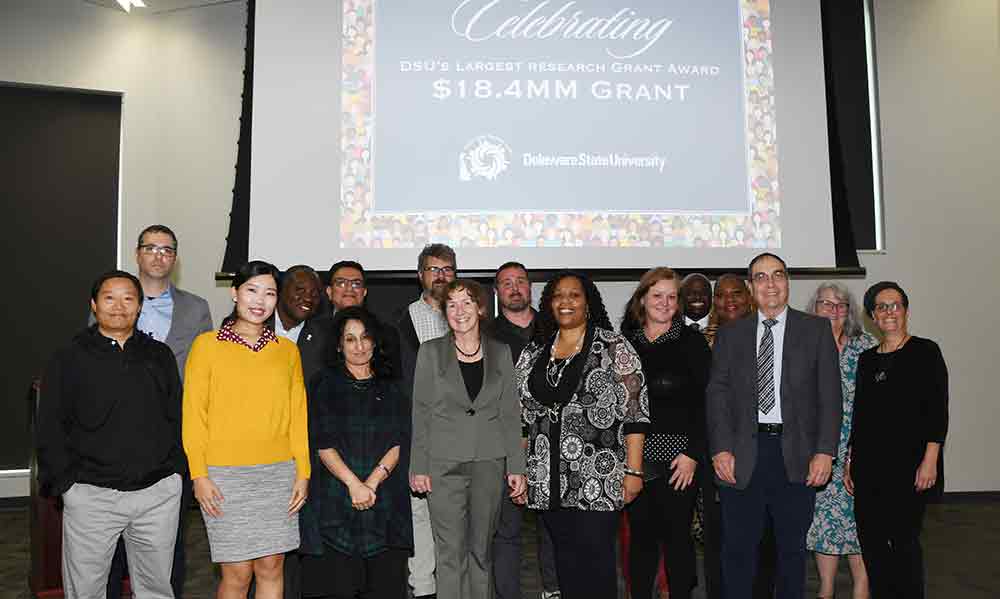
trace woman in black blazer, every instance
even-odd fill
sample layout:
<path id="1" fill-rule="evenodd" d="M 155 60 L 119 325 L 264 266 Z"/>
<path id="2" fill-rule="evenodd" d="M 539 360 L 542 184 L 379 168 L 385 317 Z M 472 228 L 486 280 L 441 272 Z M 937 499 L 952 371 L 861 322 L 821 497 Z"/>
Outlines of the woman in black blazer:
<path id="1" fill-rule="evenodd" d="M 706 454 L 705 393 L 711 362 L 711 353 L 703 335 L 685 325 L 679 299 L 679 279 L 670 268 L 661 267 L 645 272 L 625 309 L 620 330 L 639 353 L 648 388 L 651 425 L 646 436 L 643 453 L 644 490 L 628 508 L 630 531 L 630 574 L 633 597 L 651 597 L 662 542 L 664 548 L 671 599 L 687 599 L 696 585 L 695 554 L 690 529 L 698 488 L 694 481 L 699 462 Z"/>

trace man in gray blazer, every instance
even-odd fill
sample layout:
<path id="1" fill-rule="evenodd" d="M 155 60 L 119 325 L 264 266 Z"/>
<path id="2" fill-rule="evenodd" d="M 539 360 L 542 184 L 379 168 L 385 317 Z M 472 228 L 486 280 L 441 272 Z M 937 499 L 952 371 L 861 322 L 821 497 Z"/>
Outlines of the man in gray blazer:
<path id="1" fill-rule="evenodd" d="M 180 375 L 183 380 L 186 361 L 192 342 L 200 334 L 213 329 L 209 305 L 206 300 L 192 293 L 181 290 L 172 284 L 171 278 L 177 259 L 178 244 L 176 234 L 166 225 L 155 224 L 145 228 L 137 238 L 136 261 L 139 279 L 145 299 L 136 325 L 137 329 L 168 345 L 175 357 Z M 175 598 L 181 598 L 185 573 L 183 528 L 184 522 L 183 515 L 190 506 L 192 496 L 190 476 L 184 475 L 182 479 L 181 512 L 171 580 Z M 109 576 L 108 597 L 121 598 L 121 582 L 126 573 L 124 545 L 119 542 Z M 91 314 L 90 323 L 95 322 Z"/>
<path id="2" fill-rule="evenodd" d="M 164 225 L 156 224 L 145 228 L 139 235 L 136 250 L 136 264 L 145 299 L 136 328 L 169 346 L 176 358 L 180 375 L 183 379 L 187 356 L 194 339 L 200 334 L 213 329 L 212 319 L 209 306 L 205 299 L 197 295 L 180 289 L 173 285 L 171 279 L 177 259 L 178 245 L 176 236 L 170 228 Z M 89 318 L 89 324 L 94 324 L 92 313 Z"/>
<path id="3" fill-rule="evenodd" d="M 709 443 L 722 505 L 723 535 L 723 585 L 726 599 L 751 598 L 760 538 L 768 513 L 773 520 L 778 552 L 777 599 L 803 598 L 806 554 L 805 538 L 813 517 L 816 488 L 828 482 L 839 439 L 842 405 L 838 355 L 828 321 L 788 308 L 789 276 L 783 259 L 767 252 L 750 261 L 749 276 L 758 312 L 719 329 L 714 346 L 712 371 L 706 394 Z"/>

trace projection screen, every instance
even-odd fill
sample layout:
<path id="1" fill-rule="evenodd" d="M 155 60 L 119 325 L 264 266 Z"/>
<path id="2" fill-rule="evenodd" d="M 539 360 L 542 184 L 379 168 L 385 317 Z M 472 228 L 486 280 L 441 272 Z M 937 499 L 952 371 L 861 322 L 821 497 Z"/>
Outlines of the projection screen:
<path id="1" fill-rule="evenodd" d="M 354 258 L 371 270 L 413 270 L 416 253 L 428 242 L 447 242 L 459 251 L 460 268 L 488 270 L 507 260 L 518 259 L 533 268 L 641 268 L 664 264 L 679 268 L 731 268 L 745 265 L 749 257 L 765 249 L 783 254 L 793 266 L 830 267 L 834 260 L 821 26 L 818 0 L 446 0 L 423 3 L 369 0 L 256 2 L 252 137 L 250 255 L 284 266 L 305 262 L 322 268 L 339 259 Z"/>

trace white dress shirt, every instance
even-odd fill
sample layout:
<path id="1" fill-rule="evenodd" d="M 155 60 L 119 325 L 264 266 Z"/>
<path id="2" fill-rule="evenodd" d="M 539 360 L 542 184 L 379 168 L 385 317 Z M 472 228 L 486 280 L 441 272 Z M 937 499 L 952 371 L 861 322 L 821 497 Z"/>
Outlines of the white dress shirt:
<path id="1" fill-rule="evenodd" d="M 775 405 L 766 415 L 758 409 L 758 423 L 779 424 L 783 423 L 781 412 L 781 384 L 783 345 L 788 310 L 787 305 L 775 318 L 778 322 L 771 329 L 773 337 L 773 370 L 775 397 Z M 766 329 L 763 321 L 767 318 L 762 311 L 758 311 L 758 323 L 756 335 L 756 348 L 759 353 L 761 340 Z"/>
<path id="2" fill-rule="evenodd" d="M 286 330 L 280 317 L 276 312 L 275 314 L 274 320 L 275 322 L 275 334 L 288 339 L 297 344 L 299 336 L 304 327 L 305 321 L 301 322 L 296 326 Z"/>
<path id="3" fill-rule="evenodd" d="M 706 315 L 706 316 L 698 320 L 694 320 L 684 315 L 684 322 L 685 326 L 689 327 L 693 324 L 698 324 L 698 331 L 701 332 L 705 331 L 709 325 L 710 321 L 710 315 Z"/>

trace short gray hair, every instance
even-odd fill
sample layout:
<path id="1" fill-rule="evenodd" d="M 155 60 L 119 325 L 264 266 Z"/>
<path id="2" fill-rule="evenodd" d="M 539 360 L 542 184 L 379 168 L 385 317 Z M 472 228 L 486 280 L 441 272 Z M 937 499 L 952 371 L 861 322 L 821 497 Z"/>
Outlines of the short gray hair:
<path id="1" fill-rule="evenodd" d="M 818 285 L 805 307 L 805 311 L 811 314 L 816 314 L 816 304 L 824 291 L 831 290 L 840 301 L 849 303 L 844 325 L 844 334 L 848 337 L 856 337 L 865 333 L 859 305 L 851 291 L 844 284 L 834 281 L 824 281 Z"/>

